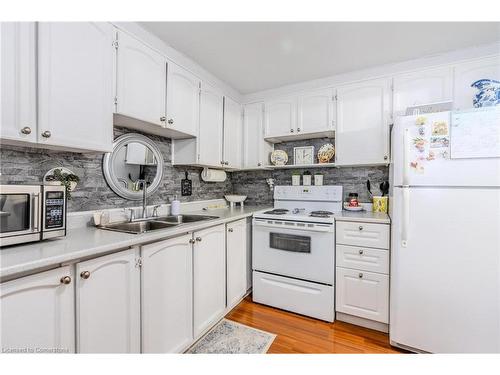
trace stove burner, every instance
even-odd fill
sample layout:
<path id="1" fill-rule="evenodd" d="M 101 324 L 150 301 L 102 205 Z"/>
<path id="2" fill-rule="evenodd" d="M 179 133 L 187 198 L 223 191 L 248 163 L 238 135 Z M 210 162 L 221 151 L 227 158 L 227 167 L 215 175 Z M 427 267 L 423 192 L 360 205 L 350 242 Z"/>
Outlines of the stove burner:
<path id="1" fill-rule="evenodd" d="M 288 213 L 289 210 L 285 209 L 275 209 L 268 211 L 264 212 L 264 214 L 278 215 L 282 215 Z"/>
<path id="2" fill-rule="evenodd" d="M 326 211 L 312 211 L 309 216 L 312 217 L 327 218 L 334 214 L 332 213 L 334 212 Z"/>

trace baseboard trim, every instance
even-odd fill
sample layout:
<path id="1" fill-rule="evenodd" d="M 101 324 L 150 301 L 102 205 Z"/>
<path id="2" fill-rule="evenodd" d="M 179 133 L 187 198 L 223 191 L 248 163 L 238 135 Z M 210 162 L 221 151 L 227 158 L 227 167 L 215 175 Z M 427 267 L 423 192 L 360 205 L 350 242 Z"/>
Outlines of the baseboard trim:
<path id="1" fill-rule="evenodd" d="M 336 320 L 342 321 L 348 323 L 356 325 L 375 330 L 386 333 L 390 332 L 389 331 L 389 326 L 388 324 L 375 321 L 355 316 L 339 312 L 336 312 Z"/>

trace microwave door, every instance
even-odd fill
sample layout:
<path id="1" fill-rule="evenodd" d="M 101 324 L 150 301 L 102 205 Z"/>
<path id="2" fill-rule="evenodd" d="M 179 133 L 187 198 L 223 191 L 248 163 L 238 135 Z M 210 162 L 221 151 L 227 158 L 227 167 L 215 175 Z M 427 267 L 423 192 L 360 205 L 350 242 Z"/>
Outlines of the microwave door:
<path id="1" fill-rule="evenodd" d="M 24 188 L 14 187 L 3 187 L 0 196 L 0 229 L 1 237 L 7 237 L 31 234 L 40 232 L 40 211 L 41 207 L 40 200 L 40 192 L 38 187 L 22 187 Z"/>

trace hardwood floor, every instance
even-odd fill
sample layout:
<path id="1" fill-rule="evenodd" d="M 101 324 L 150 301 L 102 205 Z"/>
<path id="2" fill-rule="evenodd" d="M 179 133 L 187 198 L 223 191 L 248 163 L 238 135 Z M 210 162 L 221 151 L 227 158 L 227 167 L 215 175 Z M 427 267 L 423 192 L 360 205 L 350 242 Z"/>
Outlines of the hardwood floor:
<path id="1" fill-rule="evenodd" d="M 242 302 L 226 315 L 226 318 L 252 327 L 276 334 L 277 336 L 267 353 L 404 353 L 400 349 L 390 346 L 388 335 L 383 333 L 342 322 L 328 323 L 252 302 L 251 296 L 247 296 Z"/>

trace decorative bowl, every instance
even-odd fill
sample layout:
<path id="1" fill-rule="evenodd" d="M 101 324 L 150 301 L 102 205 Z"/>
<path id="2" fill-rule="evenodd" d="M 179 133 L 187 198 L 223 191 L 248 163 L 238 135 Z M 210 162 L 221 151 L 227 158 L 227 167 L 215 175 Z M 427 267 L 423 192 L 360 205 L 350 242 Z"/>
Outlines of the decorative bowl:
<path id="1" fill-rule="evenodd" d="M 335 154 L 335 150 L 334 146 L 330 143 L 327 143 L 320 148 L 318 152 L 318 159 L 319 163 L 329 163 Z"/>
<path id="2" fill-rule="evenodd" d="M 271 154 L 271 161 L 273 165 L 280 166 L 286 165 L 286 164 L 288 161 L 288 156 L 286 152 L 282 150 L 274 150 Z"/>
<path id="3" fill-rule="evenodd" d="M 247 198 L 247 196 L 241 195 L 226 195 L 224 196 L 226 200 L 232 203 L 239 203 L 244 202 Z"/>

